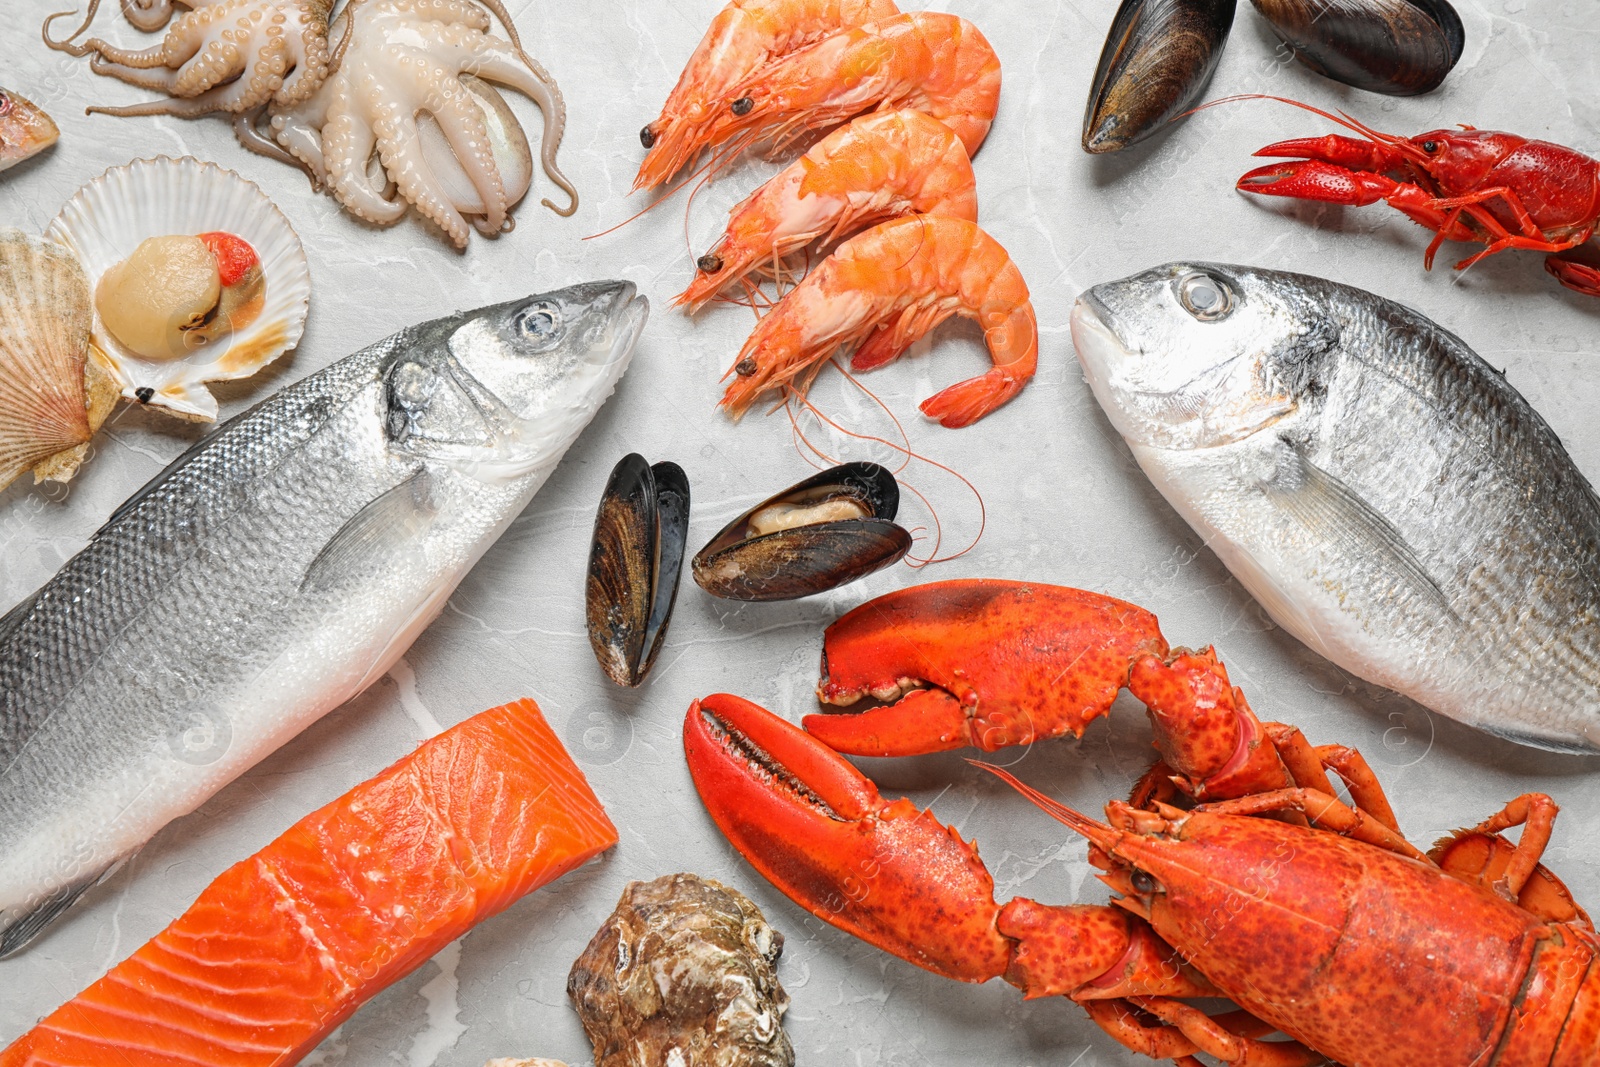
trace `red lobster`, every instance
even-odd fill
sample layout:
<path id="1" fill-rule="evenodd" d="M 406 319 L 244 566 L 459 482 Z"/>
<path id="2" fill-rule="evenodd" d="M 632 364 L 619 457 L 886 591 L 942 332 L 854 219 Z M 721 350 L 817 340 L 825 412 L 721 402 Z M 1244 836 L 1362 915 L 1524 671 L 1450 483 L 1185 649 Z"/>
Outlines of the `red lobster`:
<path id="1" fill-rule="evenodd" d="M 1436 234 L 1424 255 L 1427 270 L 1444 240 L 1486 244 L 1483 250 L 1455 264 L 1459 271 L 1508 248 L 1547 252 L 1546 269 L 1568 289 L 1600 297 L 1600 268 L 1569 253 L 1588 242 L 1600 221 L 1600 161 L 1571 148 L 1510 133 L 1463 126 L 1458 130 L 1435 130 L 1407 139 L 1376 131 L 1345 114 L 1340 117 L 1295 101 L 1285 100 L 1364 135 L 1366 140 L 1337 135 L 1281 141 L 1255 152 L 1256 156 L 1294 158 L 1293 162 L 1266 165 L 1244 174 L 1236 185 L 1241 191 L 1362 207 L 1382 200 Z"/>
<path id="2" fill-rule="evenodd" d="M 1213 653 L 1169 648 L 1149 612 L 1111 598 L 1057 586 L 959 580 L 900 591 L 862 605 L 827 629 L 821 696 L 869 693 L 899 702 L 858 716 L 807 718 L 808 734 L 739 697 L 719 693 L 692 704 L 685 722 L 685 750 L 696 786 L 716 824 L 754 867 L 813 915 L 928 970 L 973 983 L 1001 976 L 1031 997 L 1063 995 L 1084 1006 L 1094 1022 L 1131 1049 L 1197 1067 L 1202 1053 L 1232 1064 L 1292 1067 L 1334 1060 L 1351 1065 L 1571 1065 L 1600 1063 L 1600 940 L 1564 885 L 1538 862 L 1557 811 L 1549 797 L 1531 793 L 1425 855 L 1404 840 L 1377 780 L 1358 752 L 1338 745 L 1311 747 L 1296 728 L 1258 720 Z M 814 736 L 823 724 L 854 753 L 908 752 L 1080 732 L 1125 686 L 1148 705 L 1162 757 L 1125 803 L 1110 803 L 1105 824 L 1093 821 L 1004 776 L 1054 817 L 1085 837 L 1118 906 L 1051 906 L 1018 897 L 1001 906 L 975 847 L 906 800 L 884 801 L 871 782 Z M 1240 1009 L 1211 1017 L 1185 1000 L 1221 996 Z M 1329 770 L 1345 782 L 1352 804 L 1335 799 Z M 1525 829 L 1514 847 L 1499 832 L 1521 823 Z"/>

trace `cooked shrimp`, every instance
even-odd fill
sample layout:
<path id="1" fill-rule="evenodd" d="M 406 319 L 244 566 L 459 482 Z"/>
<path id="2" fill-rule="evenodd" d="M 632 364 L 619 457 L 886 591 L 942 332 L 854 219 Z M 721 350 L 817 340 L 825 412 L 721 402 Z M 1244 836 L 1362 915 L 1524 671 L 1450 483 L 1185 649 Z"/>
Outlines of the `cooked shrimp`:
<path id="1" fill-rule="evenodd" d="M 715 145 L 740 134 L 749 142 L 769 135 L 780 145 L 804 131 L 830 126 L 872 109 L 912 108 L 940 120 L 953 130 L 972 156 L 983 142 L 996 112 L 1001 84 L 1000 62 L 986 39 L 972 23 L 948 14 L 920 12 L 899 15 L 842 32 L 760 68 L 739 86 L 721 118 L 708 129 L 705 142 Z"/>
<path id="2" fill-rule="evenodd" d="M 773 263 L 816 240 L 834 241 L 885 219 L 914 214 L 934 214 L 976 221 L 978 209 L 974 174 L 966 150 L 949 127 L 919 111 L 901 110 L 871 113 L 840 128 L 730 211 L 729 227 L 708 254 L 697 260 L 700 273 L 675 303 L 696 308 L 764 263 Z"/>
<path id="3" fill-rule="evenodd" d="M 1002 246 L 969 220 L 935 216 L 918 216 L 886 222 L 846 241 L 760 321 L 729 373 L 735 375 L 720 403 L 737 418 L 764 392 L 787 387 L 802 388 L 809 371 L 842 345 L 858 344 L 851 365 L 861 371 L 892 362 L 915 341 L 955 313 L 982 325 L 993 366 L 987 373 L 944 389 L 920 405 L 921 411 L 950 428 L 968 425 L 1006 402 L 1021 390 L 1037 369 L 1038 328 L 1025 280 Z"/>
<path id="4" fill-rule="evenodd" d="M 640 131 L 641 142 L 648 151 L 634 183 L 634 190 L 664 184 L 707 143 L 702 137 L 706 128 L 725 112 L 737 86 L 765 64 L 847 28 L 895 15 L 898 10 L 892 0 L 733 0 L 718 14 L 695 50 L 658 117 Z"/>

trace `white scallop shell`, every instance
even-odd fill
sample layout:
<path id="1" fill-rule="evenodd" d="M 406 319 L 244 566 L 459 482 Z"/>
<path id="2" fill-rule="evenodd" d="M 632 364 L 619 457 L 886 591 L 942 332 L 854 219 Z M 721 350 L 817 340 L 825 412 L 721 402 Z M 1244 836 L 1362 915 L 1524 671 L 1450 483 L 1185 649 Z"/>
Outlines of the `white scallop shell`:
<path id="1" fill-rule="evenodd" d="M 190 157 L 175 159 L 163 156 L 113 168 L 78 191 L 47 228 L 46 235 L 71 249 L 82 262 L 92 293 L 105 271 L 130 256 L 143 240 L 158 236 L 223 231 L 238 235 L 256 249 L 266 282 L 264 306 L 256 320 L 241 332 L 179 360 L 158 362 L 141 358 L 112 337 L 95 311 L 91 340 L 112 367 L 124 398 L 165 407 L 181 417 L 213 422 L 219 405 L 203 383 L 248 377 L 296 344 L 303 332 L 310 290 L 309 272 L 301 242 L 285 217 L 256 185 L 230 170 Z"/>

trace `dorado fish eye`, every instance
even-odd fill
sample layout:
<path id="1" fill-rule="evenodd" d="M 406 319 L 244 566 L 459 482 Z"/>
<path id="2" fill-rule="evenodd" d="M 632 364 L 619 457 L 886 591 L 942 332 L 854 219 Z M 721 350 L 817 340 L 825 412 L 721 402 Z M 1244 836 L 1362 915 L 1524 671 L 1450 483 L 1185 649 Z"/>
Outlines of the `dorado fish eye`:
<path id="1" fill-rule="evenodd" d="M 560 312 L 555 306 L 548 304 L 540 304 L 522 310 L 516 315 L 515 325 L 519 332 L 530 339 L 541 341 L 549 340 L 560 330 Z"/>
<path id="2" fill-rule="evenodd" d="M 1230 288 L 1221 280 L 1203 273 L 1192 272 L 1180 276 L 1175 283 L 1176 291 L 1179 301 L 1188 312 L 1200 321 L 1216 321 L 1225 317 L 1232 311 L 1233 299 Z"/>

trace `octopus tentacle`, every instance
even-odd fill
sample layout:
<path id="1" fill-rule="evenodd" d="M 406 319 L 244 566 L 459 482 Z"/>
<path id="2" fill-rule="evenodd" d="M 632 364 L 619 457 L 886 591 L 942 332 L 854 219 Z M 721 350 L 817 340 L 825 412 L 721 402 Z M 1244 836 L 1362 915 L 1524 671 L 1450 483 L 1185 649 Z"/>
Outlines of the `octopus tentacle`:
<path id="1" fill-rule="evenodd" d="M 366 163 L 377 146 L 376 132 L 372 126 L 345 109 L 330 109 L 330 118 L 322 130 L 322 149 L 327 171 L 329 185 L 340 202 L 360 217 L 379 224 L 396 222 L 406 211 L 405 203 L 385 200 L 366 178 Z"/>
<path id="2" fill-rule="evenodd" d="M 65 38 L 55 39 L 50 36 L 50 27 L 57 19 L 72 15 L 73 11 L 56 12 L 47 16 L 41 27 L 41 36 L 44 43 L 53 50 L 66 52 L 78 58 L 92 51 L 88 44 L 73 44 L 74 40 L 88 29 L 96 14 L 100 0 L 90 0 L 87 12 L 79 28 Z"/>
<path id="3" fill-rule="evenodd" d="M 577 190 L 556 165 L 555 157 L 564 132 L 565 106 L 563 99 L 552 83 L 547 85 L 517 60 L 504 45 L 489 38 L 491 43 L 480 48 L 471 70 L 480 77 L 509 86 L 529 96 L 539 107 L 544 121 L 540 147 L 541 167 L 549 178 L 569 196 L 569 204 L 563 209 L 547 198 L 542 199 L 542 204 L 564 218 L 576 213 L 579 201 Z"/>
<path id="4" fill-rule="evenodd" d="M 149 33 L 158 31 L 169 21 L 173 13 L 172 0 L 122 0 L 121 6 L 123 15 L 130 24 L 140 31 Z M 92 0 L 91 6 L 97 6 L 99 0 Z"/>
<path id="5" fill-rule="evenodd" d="M 504 224 L 508 207 L 504 184 L 497 167 L 490 141 L 490 134 L 477 98 L 454 77 L 441 70 L 441 88 L 433 93 L 425 109 L 434 115 L 458 162 L 471 181 L 483 202 L 485 232 L 498 232 Z"/>
<path id="6" fill-rule="evenodd" d="M 300 34 L 285 37 L 289 68 L 293 70 L 282 82 L 281 87 L 272 95 L 275 101 L 285 106 L 293 106 L 310 97 L 322 84 L 330 72 L 329 53 L 326 37 L 303 29 Z"/>
<path id="7" fill-rule="evenodd" d="M 459 248 L 465 248 L 469 238 L 469 230 L 464 218 L 439 187 L 427 165 L 420 138 L 414 119 L 408 117 L 385 137 L 380 137 L 379 150 L 385 169 L 395 182 L 401 195 L 425 216 L 439 225 Z"/>
<path id="8" fill-rule="evenodd" d="M 256 154 L 303 169 L 312 180 L 314 189 L 317 184 L 317 178 L 307 165 L 261 131 L 258 124 L 265 111 L 265 104 L 253 110 L 235 114 L 232 125 L 236 138 L 242 147 Z"/>
<path id="9" fill-rule="evenodd" d="M 91 62 L 91 69 L 98 74 L 114 77 L 128 84 L 138 87 L 167 93 L 171 96 L 171 90 L 176 77 L 176 72 L 163 66 L 148 69 L 125 66 L 111 61 L 100 55 L 95 55 Z"/>
<path id="10" fill-rule="evenodd" d="M 545 67 L 524 50 L 515 26 L 500 0 L 480 0 L 495 16 L 506 30 L 516 55 L 546 91 L 539 93 L 514 85 L 538 103 L 545 122 L 541 142 L 541 167 L 549 178 L 569 196 L 569 205 L 563 210 L 547 198 L 542 198 L 542 204 L 560 216 L 569 217 L 576 212 L 579 201 L 577 190 L 555 163 L 555 158 L 564 134 L 567 113 L 564 98 L 555 80 Z"/>
<path id="11" fill-rule="evenodd" d="M 182 98 L 207 98 L 210 109 L 186 105 L 94 109 L 110 114 L 201 114 L 208 110 L 246 111 L 272 100 L 291 106 L 311 96 L 328 75 L 327 21 L 332 0 L 183 0 L 190 9 L 174 20 L 161 43 L 146 49 L 125 49 L 95 37 L 81 45 L 72 42 L 89 27 L 101 0 L 91 0 L 84 23 L 68 39 L 51 40 L 50 23 L 68 13 L 49 16 L 41 31 L 48 46 L 77 55 L 96 54 L 95 71 Z M 171 0 L 122 0 L 128 20 L 141 29 L 157 30 L 172 16 Z M 130 72 L 163 68 L 177 72 L 169 81 L 136 76 Z"/>
<path id="12" fill-rule="evenodd" d="M 329 183 L 320 129 L 325 125 L 325 118 L 319 117 L 313 120 L 298 112 L 295 116 L 271 116 L 272 137 L 309 175 L 314 190 L 318 191 Z"/>
<path id="13" fill-rule="evenodd" d="M 185 118 L 196 118 L 216 113 L 221 109 L 209 96 L 194 98 L 159 100 L 130 105 L 118 106 L 93 105 L 85 108 L 85 114 L 103 114 L 120 117 L 171 116 Z"/>

